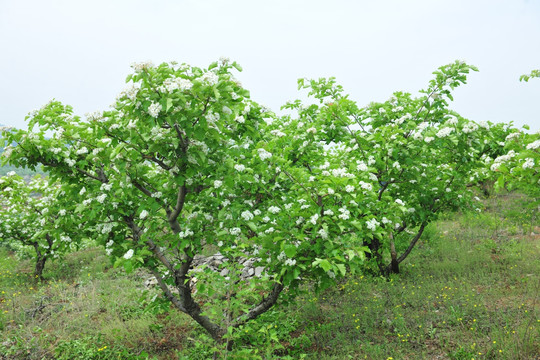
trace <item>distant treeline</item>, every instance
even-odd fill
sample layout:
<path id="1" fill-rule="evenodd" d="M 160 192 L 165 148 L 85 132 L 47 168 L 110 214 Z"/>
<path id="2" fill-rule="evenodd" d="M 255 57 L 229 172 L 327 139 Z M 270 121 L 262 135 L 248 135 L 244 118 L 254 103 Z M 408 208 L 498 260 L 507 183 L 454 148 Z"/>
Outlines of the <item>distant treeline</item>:
<path id="1" fill-rule="evenodd" d="M 7 166 L 0 166 L 0 176 L 5 176 L 8 172 L 13 171 L 14 171 L 19 175 L 23 177 L 32 176 L 38 174 L 42 174 L 43 176 L 44 172 L 40 169 L 35 169 L 38 171 L 33 171 L 29 169 L 19 168 L 9 165 L 5 165 Z"/>

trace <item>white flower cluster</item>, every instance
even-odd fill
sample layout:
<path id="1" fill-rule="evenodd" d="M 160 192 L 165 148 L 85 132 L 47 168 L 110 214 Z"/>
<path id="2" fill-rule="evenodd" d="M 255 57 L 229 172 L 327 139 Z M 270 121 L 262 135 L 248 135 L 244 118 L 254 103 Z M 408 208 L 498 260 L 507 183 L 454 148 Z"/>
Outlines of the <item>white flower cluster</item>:
<path id="1" fill-rule="evenodd" d="M 184 238 L 194 235 L 194 232 L 192 231 L 188 228 L 187 227 L 184 231 L 180 231 L 178 234 L 179 238 L 183 239 Z"/>
<path id="2" fill-rule="evenodd" d="M 268 208 L 268 211 L 273 214 L 276 214 L 280 212 L 280 208 L 276 206 L 272 206 Z"/>
<path id="3" fill-rule="evenodd" d="M 234 169 L 239 172 L 243 172 L 245 170 L 245 166 L 241 164 L 236 164 L 235 166 L 234 164 Z"/>
<path id="4" fill-rule="evenodd" d="M 132 63 L 131 66 L 136 72 L 141 72 L 141 71 L 149 69 L 153 67 L 155 65 L 150 61 L 146 61 L 144 62 L 136 63 Z"/>
<path id="5" fill-rule="evenodd" d="M 161 88 L 159 89 L 163 92 L 168 92 L 170 93 L 178 89 L 182 91 L 190 90 L 193 86 L 193 83 L 188 79 L 183 78 L 179 77 L 173 77 L 165 80 Z"/>
<path id="6" fill-rule="evenodd" d="M 515 138 L 520 136 L 522 134 L 519 131 L 517 132 L 512 133 L 507 136 L 506 136 L 505 140 L 508 141 Z"/>
<path id="7" fill-rule="evenodd" d="M 241 234 L 241 229 L 237 227 L 229 229 L 229 233 L 234 236 L 237 236 Z"/>
<path id="8" fill-rule="evenodd" d="M 526 149 L 531 150 L 537 149 L 540 148 L 540 140 L 537 140 L 531 143 L 526 146 Z"/>
<path id="9" fill-rule="evenodd" d="M 475 123 L 471 122 L 470 122 L 466 124 L 465 125 L 462 130 L 464 134 L 465 133 L 471 133 L 477 130 L 478 128 L 478 127 Z"/>
<path id="10" fill-rule="evenodd" d="M 375 218 L 372 219 L 367 221 L 366 223 L 366 227 L 370 230 L 375 231 L 377 226 L 381 225 L 380 224 Z"/>
<path id="11" fill-rule="evenodd" d="M 130 249 L 122 256 L 126 259 L 131 259 L 134 253 L 134 250 L 132 249 Z"/>
<path id="12" fill-rule="evenodd" d="M 263 160 L 263 161 L 272 157 L 272 154 L 264 149 L 263 148 L 259 148 L 258 150 L 258 154 L 261 160 Z"/>
<path id="13" fill-rule="evenodd" d="M 456 125 L 458 123 L 458 119 L 454 116 L 452 115 L 451 114 L 449 118 L 446 122 L 447 125 Z"/>
<path id="14" fill-rule="evenodd" d="M 363 161 L 357 161 L 357 170 L 360 171 L 367 171 L 368 169 L 368 168 L 365 162 Z"/>
<path id="15" fill-rule="evenodd" d="M 276 129 L 277 130 L 271 130 L 270 133 L 275 136 L 280 137 L 282 137 L 286 135 L 285 133 L 281 131 Z"/>
<path id="16" fill-rule="evenodd" d="M 147 210 L 143 210 L 140 215 L 140 217 L 139 215 L 140 219 L 144 219 L 148 217 L 149 213 Z"/>
<path id="17" fill-rule="evenodd" d="M 88 153 L 88 149 L 85 147 L 83 147 L 79 149 L 76 151 L 77 156 L 78 155 L 80 155 Z"/>
<path id="18" fill-rule="evenodd" d="M 252 213 L 248 210 L 247 210 L 243 212 L 242 211 L 241 216 L 245 221 L 249 221 L 253 219 L 254 217 L 253 213 Z"/>
<path id="19" fill-rule="evenodd" d="M 337 216 L 339 217 L 338 218 L 345 220 L 348 220 L 350 217 L 350 211 L 344 207 L 343 207 L 339 209 L 339 210 L 341 214 Z"/>
<path id="20" fill-rule="evenodd" d="M 140 83 L 133 83 L 135 84 L 131 84 L 120 92 L 117 97 L 117 101 L 121 100 L 122 98 L 126 97 L 132 101 L 135 101 L 138 93 L 140 89 Z"/>
<path id="21" fill-rule="evenodd" d="M 503 155 L 496 158 L 491 166 L 491 170 L 494 171 L 495 171 L 499 168 L 501 164 L 510 160 L 516 155 L 514 151 L 512 150 L 511 150 L 505 155 Z"/>
<path id="22" fill-rule="evenodd" d="M 157 118 L 158 117 L 160 112 L 162 109 L 162 108 L 161 104 L 157 103 L 153 103 L 149 106 L 148 111 L 149 115 L 155 118 Z"/>
<path id="23" fill-rule="evenodd" d="M 454 129 L 449 127 L 445 127 L 437 132 L 436 136 L 440 138 L 443 138 L 449 135 L 450 135 L 450 133 L 454 131 Z"/>
<path id="24" fill-rule="evenodd" d="M 535 164 L 534 159 L 530 158 L 527 158 L 523 164 L 522 166 L 524 168 L 522 169 L 533 168 Z"/>
<path id="25" fill-rule="evenodd" d="M 213 86 L 214 85 L 218 83 L 219 79 L 218 75 L 212 71 L 207 71 L 201 78 L 201 80 L 209 85 Z"/>
<path id="26" fill-rule="evenodd" d="M 365 190 L 372 191 L 373 187 L 372 184 L 361 181 L 360 180 L 359 184 L 361 188 Z"/>
<path id="27" fill-rule="evenodd" d="M 353 174 L 349 173 L 348 173 L 346 168 L 337 168 L 339 169 L 334 169 L 330 170 L 333 176 L 338 177 L 344 177 L 353 178 L 354 176 Z"/>
<path id="28" fill-rule="evenodd" d="M 395 124 L 399 125 L 403 123 L 404 121 L 412 119 L 412 115 L 408 113 L 406 114 L 400 118 L 396 120 L 395 119 Z"/>
<path id="29" fill-rule="evenodd" d="M 322 239 L 326 239 L 328 238 L 328 234 L 326 230 L 322 228 L 318 231 L 318 233 L 321 237 Z"/>

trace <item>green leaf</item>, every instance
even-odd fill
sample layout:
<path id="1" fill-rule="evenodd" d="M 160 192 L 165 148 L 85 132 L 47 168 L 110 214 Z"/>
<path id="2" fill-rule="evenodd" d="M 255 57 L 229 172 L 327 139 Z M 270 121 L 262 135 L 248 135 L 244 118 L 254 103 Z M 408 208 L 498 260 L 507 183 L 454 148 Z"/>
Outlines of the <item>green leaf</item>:
<path id="1" fill-rule="evenodd" d="M 362 225 L 359 221 L 355 220 L 356 221 L 352 221 L 351 224 L 360 231 L 362 231 Z"/>
<path id="2" fill-rule="evenodd" d="M 233 62 L 232 66 L 237 69 L 237 70 L 241 72 L 243 70 L 241 66 L 236 62 Z"/>
<path id="3" fill-rule="evenodd" d="M 123 264 L 123 266 L 127 274 L 131 273 L 133 270 L 133 263 L 130 261 L 125 261 Z"/>
<path id="4" fill-rule="evenodd" d="M 316 258 L 316 259 L 312 264 L 313 266 L 317 266 L 321 268 L 326 272 L 328 272 L 332 267 L 332 266 L 328 260 Z"/>
<path id="5" fill-rule="evenodd" d="M 336 264 L 336 266 L 339 270 L 341 272 L 342 276 L 345 276 L 346 274 L 346 268 L 344 264 Z"/>
<path id="6" fill-rule="evenodd" d="M 284 249 L 284 251 L 287 256 L 287 257 L 292 258 L 296 255 L 297 251 L 297 250 L 296 246 L 292 245 L 286 245 Z"/>
<path id="7" fill-rule="evenodd" d="M 257 225 L 256 227 L 255 223 L 251 222 L 248 222 L 247 224 L 250 229 L 254 232 L 257 232 Z"/>
<path id="8" fill-rule="evenodd" d="M 166 103 L 166 112 L 168 112 L 170 108 L 171 108 L 173 104 L 173 100 L 171 98 L 167 98 Z"/>

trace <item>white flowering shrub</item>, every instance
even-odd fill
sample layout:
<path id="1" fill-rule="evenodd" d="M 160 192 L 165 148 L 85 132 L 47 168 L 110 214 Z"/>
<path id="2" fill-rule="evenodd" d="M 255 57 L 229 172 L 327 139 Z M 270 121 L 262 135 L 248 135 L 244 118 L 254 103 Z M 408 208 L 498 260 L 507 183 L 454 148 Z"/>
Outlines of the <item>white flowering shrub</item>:
<path id="1" fill-rule="evenodd" d="M 496 184 L 498 188 L 505 188 L 509 190 L 518 189 L 528 194 L 536 205 L 540 200 L 540 132 L 534 133 L 523 132 L 516 129 L 507 138 L 505 145 L 505 149 L 506 153 L 493 159 L 490 168 L 494 172 L 498 179 Z"/>
<path id="2" fill-rule="evenodd" d="M 370 254 L 382 274 L 399 271 L 399 265 L 411 251 L 421 236 L 426 226 L 445 210 L 474 206 L 473 197 L 467 186 L 486 178 L 486 157 L 503 148 L 495 142 L 500 136 L 499 131 L 491 131 L 492 124 L 472 122 L 449 110 L 448 103 L 452 99 L 451 90 L 465 82 L 467 73 L 475 68 L 460 61 L 440 68 L 421 97 L 415 98 L 406 93 L 397 92 L 385 103 L 373 103 L 361 109 L 343 93 L 343 89 L 332 79 L 300 80 L 299 87 L 309 89 L 309 94 L 315 98 L 314 104 L 307 106 L 298 101 L 291 103 L 286 107 L 298 110 L 298 123 L 303 124 L 305 137 L 312 136 L 319 142 L 326 145 L 334 157 L 333 164 L 345 165 L 349 170 L 359 205 L 361 211 L 355 213 L 360 225 L 359 233 L 371 250 Z M 310 144 L 301 141 L 291 145 L 299 150 L 292 157 L 301 156 L 303 149 Z M 309 171 L 316 171 L 313 166 L 300 158 L 299 162 L 305 162 Z M 323 175 L 330 175 L 328 170 Z"/>
<path id="3" fill-rule="evenodd" d="M 531 207 L 537 206 L 540 202 L 540 131 L 533 133 L 511 127 L 509 133 L 499 144 L 504 147 L 504 151 L 488 159 L 490 163 L 490 169 L 497 179 L 496 186 L 500 189 L 505 188 L 509 190 L 518 189 L 528 194 L 532 200 Z M 530 74 L 522 75 L 520 81 L 528 81 L 533 78 L 540 78 L 540 70 L 532 70 Z M 524 130 L 529 130 L 529 126 L 524 126 Z"/>
<path id="4" fill-rule="evenodd" d="M 41 280 L 43 270 L 47 260 L 60 258 L 68 251 L 77 249 L 84 231 L 74 225 L 73 213 L 74 203 L 72 198 L 66 198 L 60 184 L 48 182 L 48 179 L 37 176 L 28 183 L 14 172 L 10 172 L 5 176 L 0 178 L 0 241 L 11 248 L 16 250 L 18 254 L 25 254 L 30 248 L 35 260 L 34 276 Z"/>
<path id="5" fill-rule="evenodd" d="M 70 107 L 54 101 L 28 116 L 29 130 L 4 132 L 5 142 L 18 144 L 6 151 L 5 160 L 14 165 L 32 168 L 42 163 L 53 179 L 61 181 L 69 191 L 66 196 L 80 197 L 82 202 L 74 209 L 77 217 L 96 224 L 94 236 L 105 248 L 116 266 L 123 266 L 128 271 L 143 265 L 152 272 L 165 295 L 176 308 L 188 314 L 219 342 L 230 340 L 234 332 L 272 307 L 285 287 L 293 293 L 301 280 L 313 278 L 323 287 L 361 266 L 364 256 L 359 219 L 361 208 L 356 201 L 356 182 L 349 178 L 350 168 L 331 166 L 335 187 L 311 180 L 309 187 L 303 184 L 311 179 L 303 167 L 297 168 L 283 158 L 283 145 L 288 143 L 267 126 L 273 115 L 248 98 L 248 93 L 231 74 L 237 64 L 223 60 L 205 69 L 171 63 L 155 67 L 147 63 L 134 66 L 135 72 L 128 77 L 128 88 L 121 93 L 111 111 L 90 114 L 84 119 L 74 116 Z M 195 256 L 209 251 L 218 252 L 227 259 L 217 273 L 206 268 L 191 269 Z M 370 197 L 377 197 L 372 188 Z M 312 164 L 321 163 L 314 157 Z"/>

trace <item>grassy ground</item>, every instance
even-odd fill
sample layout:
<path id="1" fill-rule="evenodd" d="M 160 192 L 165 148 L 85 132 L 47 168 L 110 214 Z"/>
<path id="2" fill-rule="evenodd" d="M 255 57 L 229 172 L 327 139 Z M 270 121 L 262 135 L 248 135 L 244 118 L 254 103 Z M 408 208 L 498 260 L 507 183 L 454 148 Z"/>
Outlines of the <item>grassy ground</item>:
<path id="1" fill-rule="evenodd" d="M 253 351 L 246 358 L 255 358 L 254 350 L 264 358 L 351 359 L 540 359 L 540 231 L 538 214 L 525 210 L 527 200 L 514 194 L 488 199 L 483 214 L 450 214 L 428 227 L 422 242 L 402 265 L 402 273 L 387 279 L 360 276 L 348 279 L 336 287 L 316 296 L 307 292 L 293 303 L 281 306 L 263 315 L 259 326 L 245 327 L 245 339 L 255 345 L 238 344 L 237 355 L 242 349 Z M 46 265 L 45 283 L 35 285 L 31 278 L 32 269 L 29 261 L 19 261 L 0 249 L 0 359 L 205 359 L 212 356 L 207 337 L 183 315 L 171 310 L 164 304 L 149 301 L 154 295 L 144 289 L 141 279 L 147 275 L 139 271 L 129 275 L 111 267 L 102 249 L 89 249 L 68 255 L 66 261 Z"/>

